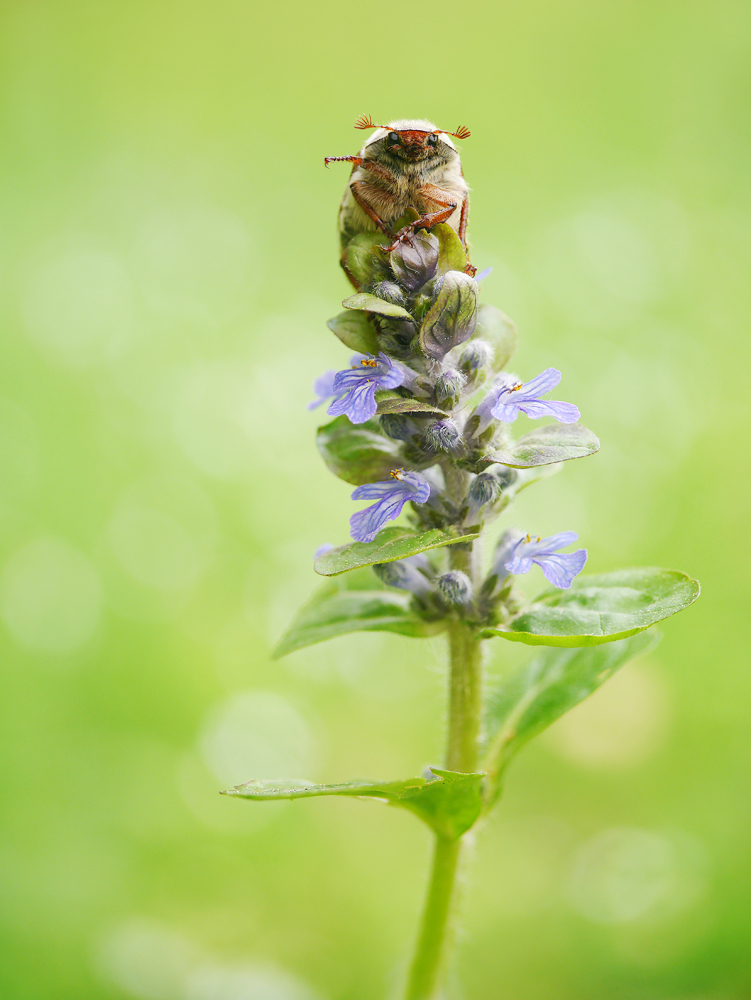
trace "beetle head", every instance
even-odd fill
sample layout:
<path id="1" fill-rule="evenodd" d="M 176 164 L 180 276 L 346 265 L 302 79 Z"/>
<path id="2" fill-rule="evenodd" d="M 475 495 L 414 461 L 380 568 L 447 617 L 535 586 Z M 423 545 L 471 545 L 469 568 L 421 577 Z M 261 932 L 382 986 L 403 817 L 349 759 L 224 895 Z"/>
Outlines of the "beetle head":
<path id="1" fill-rule="evenodd" d="M 388 125 L 376 125 L 369 116 L 363 116 L 354 124 L 357 129 L 368 129 L 372 128 L 377 130 L 367 144 L 383 141 L 385 150 L 391 155 L 408 162 L 415 162 L 441 156 L 445 158 L 449 150 L 457 151 L 449 136 L 466 139 L 470 134 L 468 129 L 461 127 L 453 133 L 438 129 L 431 122 L 420 120 L 400 120 Z"/>

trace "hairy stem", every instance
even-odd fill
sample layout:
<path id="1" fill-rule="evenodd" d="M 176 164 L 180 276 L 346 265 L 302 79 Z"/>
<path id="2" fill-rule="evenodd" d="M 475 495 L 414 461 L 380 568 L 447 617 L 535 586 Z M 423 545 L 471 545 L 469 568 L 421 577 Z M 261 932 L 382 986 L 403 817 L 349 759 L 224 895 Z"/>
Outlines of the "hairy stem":
<path id="1" fill-rule="evenodd" d="M 454 841 L 436 834 L 430 880 L 417 944 L 404 1000 L 437 1000 L 446 971 L 448 956 L 453 940 L 454 924 L 457 900 L 457 874 L 466 838 Z M 456 619 L 449 625 L 450 678 L 449 728 L 446 755 L 446 769 L 467 773 L 476 770 L 482 707 L 482 687 L 480 642 L 471 627 Z M 452 568 L 461 569 L 471 574 L 473 560 L 471 551 L 456 547 L 451 556 Z"/>

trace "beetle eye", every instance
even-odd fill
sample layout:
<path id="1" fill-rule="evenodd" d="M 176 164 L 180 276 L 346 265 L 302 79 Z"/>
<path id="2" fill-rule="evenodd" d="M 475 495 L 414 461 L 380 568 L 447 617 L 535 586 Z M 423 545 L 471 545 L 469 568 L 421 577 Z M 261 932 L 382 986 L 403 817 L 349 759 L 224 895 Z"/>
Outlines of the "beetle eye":
<path id="1" fill-rule="evenodd" d="M 399 140 L 399 133 L 393 131 L 388 134 L 388 141 L 393 144 L 397 143 Z"/>
<path id="2" fill-rule="evenodd" d="M 428 143 L 432 146 L 436 146 L 438 142 L 438 136 L 435 134 L 431 134 L 428 138 Z"/>

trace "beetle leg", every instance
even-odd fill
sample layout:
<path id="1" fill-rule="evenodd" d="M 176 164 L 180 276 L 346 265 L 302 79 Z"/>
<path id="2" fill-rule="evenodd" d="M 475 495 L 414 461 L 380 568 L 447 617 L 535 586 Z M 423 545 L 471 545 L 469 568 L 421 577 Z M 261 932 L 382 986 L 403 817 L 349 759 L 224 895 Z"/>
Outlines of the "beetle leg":
<path id="1" fill-rule="evenodd" d="M 369 187 L 367 183 L 360 181 L 355 181 L 350 184 L 350 189 L 356 202 L 381 231 L 391 238 L 393 238 L 393 234 L 385 222 L 379 216 L 373 207 L 367 199 L 365 193 Z"/>
<path id="2" fill-rule="evenodd" d="M 465 268 L 465 272 L 472 278 L 476 273 L 477 269 L 471 263 L 469 259 L 469 251 L 466 239 L 466 233 L 468 221 L 469 195 L 467 194 L 462 204 L 462 207 L 458 234 L 464 248 L 467 253 L 467 263 Z"/>
<path id="3" fill-rule="evenodd" d="M 355 167 L 359 166 L 362 162 L 362 158 L 358 156 L 338 156 L 334 157 L 325 157 L 324 163 L 327 168 L 330 162 L 351 162 L 355 164 Z"/>
<path id="4" fill-rule="evenodd" d="M 468 193 L 464 199 L 462 206 L 458 235 L 466 251 L 467 248 L 466 237 L 466 233 L 468 222 L 469 197 Z"/>
<path id="5" fill-rule="evenodd" d="M 408 239 L 416 230 L 425 229 L 446 221 L 456 209 L 458 202 L 453 194 L 430 184 L 426 184 L 418 191 L 424 200 L 431 201 L 438 205 L 442 206 L 439 211 L 425 214 L 404 228 L 396 235 L 396 239 L 392 246 L 385 249 L 389 252 L 393 251 L 398 245 Z"/>

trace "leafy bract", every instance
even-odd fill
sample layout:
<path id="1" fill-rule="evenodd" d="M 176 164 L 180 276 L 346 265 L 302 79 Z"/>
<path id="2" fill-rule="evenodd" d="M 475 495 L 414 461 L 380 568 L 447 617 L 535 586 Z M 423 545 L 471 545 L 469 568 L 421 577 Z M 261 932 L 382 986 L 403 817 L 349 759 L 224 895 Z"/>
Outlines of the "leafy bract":
<path id="1" fill-rule="evenodd" d="M 327 467 L 340 478 L 354 485 L 360 485 L 387 479 L 391 470 L 403 465 L 397 444 L 380 433 L 378 421 L 372 420 L 360 425 L 353 425 L 345 414 L 317 429 L 317 445 Z"/>
<path id="2" fill-rule="evenodd" d="M 478 286 L 474 280 L 461 271 L 448 271 L 438 296 L 423 320 L 419 335 L 419 341 L 422 351 L 430 357 L 436 359 L 441 359 L 453 348 L 469 339 L 474 331 L 477 319 L 477 298 Z"/>
<path id="3" fill-rule="evenodd" d="M 311 784 L 301 780 L 279 781 L 251 781 L 227 790 L 221 794 L 254 800 L 293 799 L 331 795 L 378 799 L 392 805 L 408 809 L 417 815 L 437 833 L 450 840 L 456 840 L 471 827 L 479 816 L 482 807 L 481 788 L 483 775 L 479 773 L 461 773 L 432 768 L 430 778 L 414 778 L 401 781 L 383 782 L 357 780 L 339 784 Z"/>
<path id="4" fill-rule="evenodd" d="M 370 231 L 357 234 L 349 243 L 344 254 L 343 263 L 345 269 L 355 280 L 358 286 L 369 285 L 380 279 L 387 278 L 389 269 L 388 258 L 383 249 L 384 242 L 389 243 L 388 238 L 380 231 Z"/>
<path id="5" fill-rule="evenodd" d="M 529 468 L 557 463 L 594 454 L 599 450 L 600 442 L 593 433 L 581 424 L 562 424 L 557 422 L 536 429 L 506 446 L 497 447 L 480 459 L 476 465 L 481 467 L 496 463 L 517 468 Z"/>
<path id="6" fill-rule="evenodd" d="M 428 414 L 448 418 L 449 414 L 437 407 L 413 397 L 403 397 L 389 390 L 376 391 L 377 409 L 378 414 L 401 414 L 405 413 Z"/>
<path id="7" fill-rule="evenodd" d="M 370 293 L 359 292 L 345 299 L 342 304 L 346 309 L 360 310 L 388 317 L 412 321 L 412 316 L 407 310 L 400 306 L 380 298 Z"/>
<path id="8" fill-rule="evenodd" d="M 345 346 L 358 353 L 375 355 L 380 351 L 376 331 L 371 320 L 371 313 L 364 310 L 346 310 L 326 322 L 328 327 Z"/>
<path id="9" fill-rule="evenodd" d="M 485 796 L 491 803 L 497 796 L 501 773 L 510 759 L 524 744 L 589 695 L 630 659 L 651 649 L 659 640 L 659 632 L 635 635 L 606 645 L 581 649 L 550 649 L 543 652 L 502 680 L 489 694 L 486 718 L 486 753 L 483 765 L 488 774 Z"/>
<path id="10" fill-rule="evenodd" d="M 515 352 L 518 340 L 517 330 L 514 323 L 501 310 L 490 304 L 481 304 L 478 310 L 477 324 L 473 335 L 475 339 L 481 339 L 490 343 L 494 350 L 494 354 L 492 367 L 496 371 L 502 371 Z"/>
<path id="11" fill-rule="evenodd" d="M 439 244 L 438 273 L 443 274 L 449 271 L 464 271 L 467 265 L 467 255 L 455 230 L 445 222 L 432 227 L 431 232 L 438 237 Z"/>
<path id="12" fill-rule="evenodd" d="M 598 575 L 577 577 L 568 590 L 555 589 L 544 592 L 538 599 L 502 628 L 485 629 L 482 634 L 487 637 L 496 635 L 509 640 L 534 645 L 577 647 L 592 646 L 628 637 L 686 608 L 700 595 L 699 583 L 681 572 L 654 568 L 634 568 Z"/>
<path id="13" fill-rule="evenodd" d="M 355 542 L 330 550 L 319 557 L 314 564 L 315 571 L 324 576 L 334 576 L 364 566 L 403 559 L 430 549 L 452 544 L 472 542 L 479 534 L 478 528 L 462 534 L 436 529 L 420 532 L 398 526 L 391 526 L 381 530 L 373 541 L 367 543 Z"/>
<path id="14" fill-rule="evenodd" d="M 436 634 L 445 628 L 445 622 L 426 622 L 411 610 L 411 595 L 407 592 L 385 588 L 371 570 L 363 569 L 328 582 L 318 589 L 299 611 L 274 650 L 271 658 L 278 659 L 296 650 L 345 634 L 361 631 L 387 631 L 411 637 L 424 637 Z"/>

